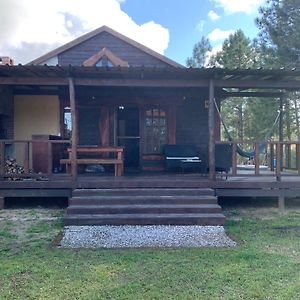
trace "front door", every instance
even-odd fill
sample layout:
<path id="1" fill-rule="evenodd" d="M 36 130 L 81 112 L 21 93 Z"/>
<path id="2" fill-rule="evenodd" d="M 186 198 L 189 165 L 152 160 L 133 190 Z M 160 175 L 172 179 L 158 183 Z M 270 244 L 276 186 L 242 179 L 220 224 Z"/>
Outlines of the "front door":
<path id="1" fill-rule="evenodd" d="M 131 106 L 119 106 L 117 109 L 117 145 L 125 147 L 124 160 L 125 171 L 139 169 L 140 163 L 140 124 L 139 120 L 140 116 L 139 108 Z"/>

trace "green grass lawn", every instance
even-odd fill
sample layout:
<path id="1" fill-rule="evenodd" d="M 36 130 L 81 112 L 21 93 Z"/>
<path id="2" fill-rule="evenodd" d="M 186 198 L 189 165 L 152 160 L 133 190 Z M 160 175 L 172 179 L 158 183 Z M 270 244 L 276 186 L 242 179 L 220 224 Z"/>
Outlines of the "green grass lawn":
<path id="1" fill-rule="evenodd" d="M 0 212 L 0 299 L 111 299 L 300 299 L 300 207 L 296 205 L 288 210 L 286 214 L 280 215 L 271 203 L 259 206 L 257 202 L 240 205 L 236 204 L 225 205 L 225 212 L 228 218 L 226 228 L 229 235 L 239 243 L 237 248 L 161 249 L 91 250 L 64 250 L 51 246 L 51 242 L 61 230 L 61 210 L 42 211 L 6 210 Z M 281 228 L 287 226 L 287 230 Z"/>

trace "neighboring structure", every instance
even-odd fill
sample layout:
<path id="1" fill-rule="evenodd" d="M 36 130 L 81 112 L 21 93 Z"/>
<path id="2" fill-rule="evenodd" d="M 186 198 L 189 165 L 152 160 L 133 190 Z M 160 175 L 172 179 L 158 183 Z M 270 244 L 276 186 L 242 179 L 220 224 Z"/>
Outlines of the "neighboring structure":
<path id="1" fill-rule="evenodd" d="M 0 65 L 7 65 L 11 66 L 15 64 L 14 63 L 13 59 L 7 56 L 0 56 Z"/>

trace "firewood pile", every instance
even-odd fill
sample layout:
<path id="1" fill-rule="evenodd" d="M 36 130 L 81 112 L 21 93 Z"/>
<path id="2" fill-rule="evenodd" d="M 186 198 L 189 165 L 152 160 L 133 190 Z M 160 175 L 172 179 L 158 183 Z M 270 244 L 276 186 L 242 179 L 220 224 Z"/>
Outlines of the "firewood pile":
<path id="1" fill-rule="evenodd" d="M 10 159 L 6 159 L 5 164 L 5 173 L 8 174 L 12 174 L 12 175 L 12 176 L 7 178 L 7 180 L 12 181 L 22 180 L 22 178 L 15 176 L 14 177 L 13 174 L 24 174 L 24 167 L 17 164 L 16 159 L 12 158 L 8 158 Z"/>

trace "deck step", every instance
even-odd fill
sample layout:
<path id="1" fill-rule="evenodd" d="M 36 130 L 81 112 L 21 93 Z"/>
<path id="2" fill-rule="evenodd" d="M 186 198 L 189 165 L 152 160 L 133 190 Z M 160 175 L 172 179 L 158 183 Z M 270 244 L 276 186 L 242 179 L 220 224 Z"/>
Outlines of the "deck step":
<path id="1" fill-rule="evenodd" d="M 203 188 L 137 188 L 117 189 L 113 188 L 111 189 L 77 189 L 73 191 L 73 195 L 69 202 L 64 221 L 64 225 L 167 225 L 223 225 L 225 222 L 225 218 L 212 189 Z"/>
<path id="2" fill-rule="evenodd" d="M 169 196 L 174 195 L 179 195 L 202 196 L 207 195 L 214 196 L 214 192 L 213 189 L 205 188 L 200 188 L 202 189 L 196 188 L 120 188 L 118 189 L 113 188 L 109 189 L 75 189 L 73 192 L 73 197 L 88 196 L 103 196 L 107 195 L 122 196 L 133 195 L 137 196 L 146 195 L 162 195 L 160 196 L 167 195 Z"/>
<path id="3" fill-rule="evenodd" d="M 112 204 L 116 205 L 129 204 L 135 205 L 134 204 L 187 204 L 216 204 L 218 199 L 214 196 L 199 196 L 179 195 L 173 196 L 175 195 L 165 195 L 161 196 L 155 195 L 141 195 L 143 196 L 135 195 L 128 195 L 122 196 L 107 195 L 103 196 L 88 196 L 72 197 L 69 202 L 70 205 L 101 205 Z"/>
<path id="4" fill-rule="evenodd" d="M 130 214 L 141 213 L 145 214 L 156 213 L 221 213 L 222 211 L 220 206 L 216 204 L 200 204 L 196 205 L 182 204 L 177 204 L 173 205 L 167 204 L 154 204 L 150 205 L 137 204 L 133 205 L 73 205 L 68 207 L 67 211 L 68 215 L 79 214 Z"/>
<path id="5" fill-rule="evenodd" d="M 88 215 L 83 214 L 73 215 L 67 215 L 64 219 L 64 225 L 68 226 L 69 225 L 225 225 L 225 218 L 223 214 L 219 213 L 214 214 L 210 213 L 206 213 L 199 214 L 195 213 L 191 214 L 185 214 L 179 213 L 181 214 L 106 214 L 96 215 L 92 214 Z"/>

